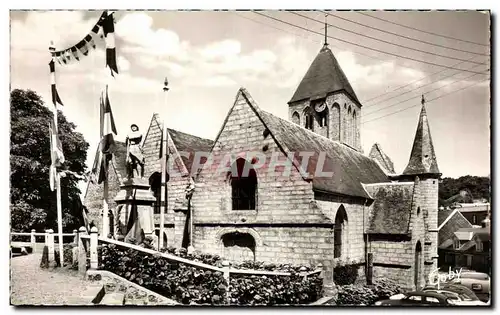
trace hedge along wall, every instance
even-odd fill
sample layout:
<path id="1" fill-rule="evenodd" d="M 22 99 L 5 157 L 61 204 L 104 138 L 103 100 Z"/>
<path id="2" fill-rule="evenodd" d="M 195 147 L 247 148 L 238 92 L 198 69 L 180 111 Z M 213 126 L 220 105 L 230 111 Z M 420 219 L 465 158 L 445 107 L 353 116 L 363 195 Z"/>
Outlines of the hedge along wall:
<path id="1" fill-rule="evenodd" d="M 290 304 L 307 304 L 317 300 L 321 297 L 322 282 L 318 272 L 305 277 L 298 272 L 312 271 L 310 268 L 286 265 L 279 265 L 248 262 L 233 267 L 250 268 L 271 271 L 281 271 L 290 273 L 290 275 L 255 275 L 233 271 L 229 281 L 229 290 L 222 271 L 210 270 L 164 257 L 159 254 L 151 254 L 135 249 L 113 244 L 102 243 L 102 249 L 99 268 L 116 274 L 155 292 L 184 304 L 192 303 L 218 305 L 230 304 L 235 305 L 267 305 Z M 199 253 L 187 254 L 185 250 L 177 250 L 169 248 L 167 252 L 178 255 L 183 258 L 204 263 L 220 268 L 222 260 L 219 256 Z"/>

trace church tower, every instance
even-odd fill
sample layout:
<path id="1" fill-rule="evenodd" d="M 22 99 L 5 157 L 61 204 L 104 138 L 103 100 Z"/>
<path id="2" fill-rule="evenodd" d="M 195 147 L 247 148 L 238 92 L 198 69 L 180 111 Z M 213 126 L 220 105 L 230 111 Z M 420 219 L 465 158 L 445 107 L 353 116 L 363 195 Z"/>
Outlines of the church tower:
<path id="1" fill-rule="evenodd" d="M 414 181 L 414 191 L 412 215 L 415 216 L 412 227 L 412 234 L 413 242 L 420 242 L 420 249 L 423 256 L 419 263 L 421 265 L 418 269 L 415 264 L 414 267 L 418 270 L 423 270 L 426 275 L 437 268 L 438 252 L 438 195 L 439 181 L 441 174 L 439 170 L 430 131 L 428 119 L 425 106 L 425 99 L 422 95 L 422 105 L 416 132 L 408 164 L 400 178 L 404 181 Z M 417 228 L 420 224 L 421 228 Z"/>
<path id="2" fill-rule="evenodd" d="M 312 63 L 289 102 L 289 120 L 323 136 L 336 141 L 344 143 L 357 150 L 361 150 L 360 135 L 360 129 L 361 105 L 353 89 L 326 41 L 327 36 L 325 30 L 325 43 Z"/>

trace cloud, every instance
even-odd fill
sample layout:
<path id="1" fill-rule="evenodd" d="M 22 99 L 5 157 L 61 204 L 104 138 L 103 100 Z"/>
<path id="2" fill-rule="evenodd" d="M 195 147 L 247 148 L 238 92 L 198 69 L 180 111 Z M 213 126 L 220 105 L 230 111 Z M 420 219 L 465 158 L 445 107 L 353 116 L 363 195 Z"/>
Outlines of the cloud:
<path id="1" fill-rule="evenodd" d="M 153 20 L 148 14 L 140 12 L 126 13 L 122 18 L 117 21 L 116 30 L 116 35 L 126 43 L 126 47 L 123 47 L 126 52 L 143 54 L 169 56 L 176 56 L 181 57 L 182 55 L 183 46 L 180 41 L 179 37 L 175 32 L 162 28 L 155 30 L 152 29 Z"/>

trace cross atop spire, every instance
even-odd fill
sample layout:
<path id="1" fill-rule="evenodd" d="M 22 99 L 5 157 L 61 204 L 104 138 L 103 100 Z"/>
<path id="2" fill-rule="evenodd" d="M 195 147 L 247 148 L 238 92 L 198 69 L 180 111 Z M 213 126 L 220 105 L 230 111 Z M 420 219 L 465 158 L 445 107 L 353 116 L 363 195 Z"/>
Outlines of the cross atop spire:
<path id="1" fill-rule="evenodd" d="M 422 95 L 421 104 L 424 105 L 425 103 L 425 99 L 423 93 Z"/>
<path id="2" fill-rule="evenodd" d="M 324 26 L 325 31 L 324 44 L 324 46 L 328 46 L 327 37 L 328 39 L 327 32 L 328 27 L 327 20 L 328 14 L 325 13 L 325 28 Z"/>

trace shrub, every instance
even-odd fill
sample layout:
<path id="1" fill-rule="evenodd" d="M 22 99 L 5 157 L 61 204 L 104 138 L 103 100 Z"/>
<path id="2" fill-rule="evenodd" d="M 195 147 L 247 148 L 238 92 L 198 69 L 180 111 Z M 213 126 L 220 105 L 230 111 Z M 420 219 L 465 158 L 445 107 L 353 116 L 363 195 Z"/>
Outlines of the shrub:
<path id="1" fill-rule="evenodd" d="M 386 279 L 380 279 L 375 281 L 373 285 L 359 285 L 349 284 L 351 285 L 338 286 L 338 295 L 336 301 L 336 305 L 358 305 L 362 304 L 367 305 L 371 305 L 379 300 L 386 299 L 393 295 L 403 292 L 402 288 L 393 281 Z"/>
<path id="2" fill-rule="evenodd" d="M 345 285 L 354 284 L 358 276 L 359 265 L 354 261 L 349 261 L 348 259 L 345 261 L 339 261 L 334 268 L 334 282 L 338 285 Z"/>
<path id="3" fill-rule="evenodd" d="M 209 270 L 200 269 L 184 264 L 168 260 L 160 256 L 147 254 L 131 249 L 127 249 L 111 244 L 102 246 L 102 251 L 101 268 L 112 272 L 126 279 L 151 290 L 157 293 L 185 304 L 193 303 L 202 304 L 225 304 L 225 299 L 226 287 L 222 272 L 213 272 Z"/>
<path id="4" fill-rule="evenodd" d="M 299 304 L 307 304 L 317 300 L 321 297 L 322 281 L 317 275 L 310 276 L 305 279 L 298 274 L 294 273 L 290 276 L 282 276 L 232 275 L 230 279 L 229 299 L 230 304 L 235 305 L 279 305 L 288 304 L 292 305 Z"/>
<path id="5" fill-rule="evenodd" d="M 231 268 L 291 272 L 292 276 L 283 276 L 231 275 L 228 295 L 229 302 L 226 298 L 226 285 L 222 272 L 214 272 L 196 268 L 188 265 L 169 260 L 158 255 L 148 255 L 131 249 L 127 249 L 113 245 L 103 245 L 101 264 L 101 268 L 112 272 L 162 295 L 173 299 L 185 304 L 193 303 L 202 304 L 214 304 L 253 305 L 302 304 L 310 303 L 317 300 L 321 297 L 322 281 L 317 274 L 309 276 L 306 280 L 297 272 L 302 271 L 312 271 L 310 267 L 248 261 L 233 264 Z M 223 258 L 217 255 L 202 253 L 198 251 L 188 254 L 186 249 L 178 249 L 170 247 L 160 250 L 183 258 L 215 266 L 222 267 Z"/>

